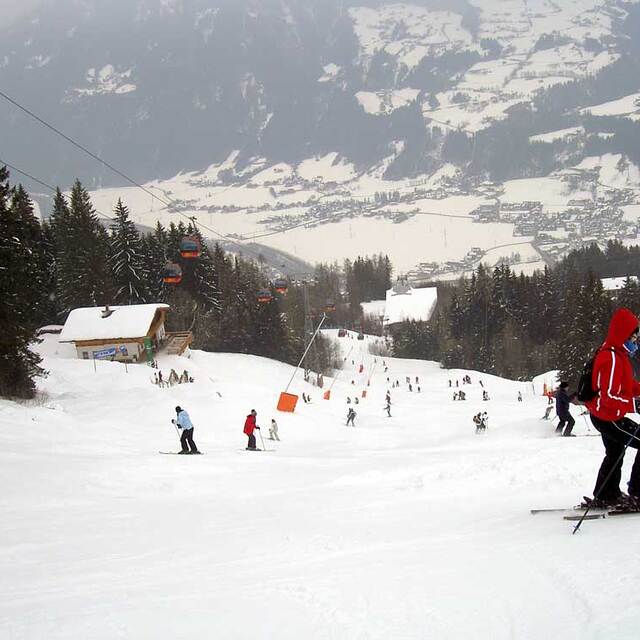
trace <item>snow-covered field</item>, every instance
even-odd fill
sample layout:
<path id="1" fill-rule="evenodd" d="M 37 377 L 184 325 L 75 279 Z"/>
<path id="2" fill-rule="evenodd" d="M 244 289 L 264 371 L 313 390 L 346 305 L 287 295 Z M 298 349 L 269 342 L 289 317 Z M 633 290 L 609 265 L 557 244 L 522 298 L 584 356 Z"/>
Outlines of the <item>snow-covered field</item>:
<path id="1" fill-rule="evenodd" d="M 274 403 L 293 371 L 289 366 L 253 356 L 193 352 L 191 359 L 160 358 L 161 369 L 189 369 L 196 383 L 162 390 L 151 384 L 149 368 L 98 362 L 95 373 L 91 362 L 69 359 L 70 349 L 49 335 L 40 347 L 51 375 L 41 383 L 42 399 L 27 405 L 0 401 L 0 513 L 0 637 L 9 639 L 218 638 L 301 638 L 622 639 L 637 638 L 639 569 L 635 518 L 587 522 L 576 537 L 559 515 L 529 515 L 530 507 L 571 505 L 591 490 L 602 453 L 599 438 L 554 438 L 552 423 L 540 420 L 546 404 L 538 384 L 512 382 L 472 372 L 465 402 L 452 402 L 448 379 L 461 381 L 464 371 L 447 371 L 430 362 L 387 359 L 388 373 L 365 352 L 369 340 L 340 339 L 344 349 L 353 348 L 327 402 L 317 388 L 295 379 L 291 391 L 310 393 L 312 404 L 300 404 L 294 414 L 277 414 Z M 195 440 L 206 455 L 195 457 L 158 455 L 158 450 L 177 450 L 176 435 L 170 422 L 177 403 L 188 410 L 196 426 Z M 281 443 L 266 442 L 273 453 L 244 452 L 243 420 L 254 407 L 265 438 L 271 416 L 279 421 Z M 369 395 L 357 405 L 356 428 L 345 428 L 346 398 L 367 389 Z M 475 436 L 471 417 L 481 409 L 489 412 L 488 432 Z M 388 377 L 400 380 L 400 389 L 391 389 L 393 418 L 382 412 Z M 577 414 L 576 433 L 586 433 L 586 422 Z M 482 403 L 479 376 L 492 399 Z M 414 391 L 409 393 L 404 376 L 414 381 Z"/>

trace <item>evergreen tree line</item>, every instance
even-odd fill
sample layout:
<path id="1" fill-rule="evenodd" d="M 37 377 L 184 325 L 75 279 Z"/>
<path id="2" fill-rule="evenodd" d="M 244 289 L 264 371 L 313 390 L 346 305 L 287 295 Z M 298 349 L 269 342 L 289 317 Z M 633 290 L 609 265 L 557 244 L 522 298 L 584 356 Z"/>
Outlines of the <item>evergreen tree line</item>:
<path id="1" fill-rule="evenodd" d="M 303 284 L 292 284 L 287 296 L 280 296 L 271 288 L 273 299 L 267 303 L 258 303 L 257 292 L 271 285 L 255 261 L 227 253 L 218 244 L 210 250 L 195 226 L 181 222 L 164 227 L 158 224 L 152 233 L 141 234 L 130 219 L 128 208 L 119 199 L 108 229 L 100 220 L 84 187 L 77 180 L 68 198 L 59 190 L 55 194 L 51 216 L 42 223 L 35 214 L 32 201 L 22 186 L 10 186 L 7 168 L 0 168 L 0 327 L 0 396 L 32 397 L 35 391 L 34 377 L 42 373 L 39 356 L 29 349 L 38 328 L 46 324 L 63 323 L 70 310 L 79 307 L 167 302 L 171 307 L 167 323 L 167 330 L 191 330 L 194 335 L 193 347 L 205 350 L 250 353 L 296 364 L 306 345 Z M 319 281 L 313 280 L 307 286 L 314 301 L 333 295 L 336 304 L 340 301 L 340 286 L 336 274 L 322 266 Z M 305 364 L 318 371 L 324 371 L 335 362 L 337 357 L 329 342 L 320 336 Z M 180 254 L 180 242 L 185 235 L 197 236 L 201 243 L 201 254 L 197 259 L 183 259 Z M 166 285 L 163 280 L 163 270 L 168 261 L 182 266 L 182 281 L 177 285 Z M 315 302 L 316 316 L 322 311 L 321 303 Z"/>
<path id="2" fill-rule="evenodd" d="M 481 264 L 470 278 L 449 286 L 440 286 L 438 307 L 430 323 L 411 322 L 403 323 L 394 330 L 394 355 L 399 357 L 420 358 L 440 361 L 443 367 L 473 369 L 512 379 L 524 380 L 545 371 L 558 369 L 561 377 L 575 384 L 584 364 L 604 339 L 612 313 L 618 306 L 626 306 L 638 314 L 640 310 L 640 288 L 635 280 L 628 278 L 614 300 L 602 287 L 601 278 L 640 273 L 640 246 L 625 247 L 619 241 L 610 241 L 604 251 L 595 244 L 573 252 L 552 269 L 546 268 L 529 276 L 514 274 L 508 265 L 500 265 L 491 270 Z"/>

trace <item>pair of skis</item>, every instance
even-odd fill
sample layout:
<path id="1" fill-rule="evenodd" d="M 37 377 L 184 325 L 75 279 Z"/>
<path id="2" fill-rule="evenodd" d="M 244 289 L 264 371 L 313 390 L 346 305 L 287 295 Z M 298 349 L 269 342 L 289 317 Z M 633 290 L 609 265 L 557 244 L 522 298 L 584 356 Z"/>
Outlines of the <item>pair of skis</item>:
<path id="1" fill-rule="evenodd" d="M 159 451 L 160 454 L 167 455 L 183 455 L 187 456 L 194 455 L 203 455 L 203 452 L 198 452 L 198 454 L 182 454 L 181 452 L 165 451 Z M 272 452 L 276 451 L 272 449 L 263 449 L 259 448 L 251 449 L 247 448 L 243 450 L 249 451 Z"/>
<path id="2" fill-rule="evenodd" d="M 185 453 L 170 451 L 159 451 L 160 454 L 167 455 L 182 455 L 187 456 L 204 455 L 204 453 L 200 451 L 196 453 Z"/>
<path id="3" fill-rule="evenodd" d="M 543 513 L 563 513 L 563 520 L 578 521 L 582 518 L 586 507 L 579 506 L 568 508 L 530 509 L 532 515 Z M 628 516 L 635 516 L 640 515 L 640 511 L 634 511 L 618 509 L 600 509 L 592 508 L 584 519 L 589 520 L 604 519 L 609 517 Z"/>

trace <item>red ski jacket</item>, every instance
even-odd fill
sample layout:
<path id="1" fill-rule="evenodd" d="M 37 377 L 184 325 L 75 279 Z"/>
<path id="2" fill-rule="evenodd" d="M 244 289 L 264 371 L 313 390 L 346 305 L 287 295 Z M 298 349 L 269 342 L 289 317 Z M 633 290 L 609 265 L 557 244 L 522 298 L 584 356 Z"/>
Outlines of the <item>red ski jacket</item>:
<path id="1" fill-rule="evenodd" d="M 611 320 L 607 336 L 594 361 L 592 380 L 592 388 L 598 390 L 598 395 L 592 400 L 586 403 L 587 408 L 591 414 L 602 420 L 611 421 L 620 419 L 627 413 L 635 411 L 633 397 L 640 395 L 640 383 L 634 380 L 632 368 L 624 343 L 639 326 L 638 318 L 628 309 L 620 308 L 614 314 Z"/>
<path id="2" fill-rule="evenodd" d="M 247 435 L 251 435 L 256 427 L 256 418 L 253 414 L 249 414 L 246 418 L 244 426 L 244 433 Z"/>

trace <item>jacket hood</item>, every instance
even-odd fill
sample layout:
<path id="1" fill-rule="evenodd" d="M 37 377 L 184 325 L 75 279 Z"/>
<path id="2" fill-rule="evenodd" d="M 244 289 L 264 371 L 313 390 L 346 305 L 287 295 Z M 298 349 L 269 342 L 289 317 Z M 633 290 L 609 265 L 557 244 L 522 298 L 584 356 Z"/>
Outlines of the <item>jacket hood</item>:
<path id="1" fill-rule="evenodd" d="M 624 307 L 617 310 L 614 314 L 611 319 L 607 336 L 607 342 L 616 347 L 622 347 L 623 344 L 638 327 L 639 323 L 638 318 L 629 309 Z"/>

